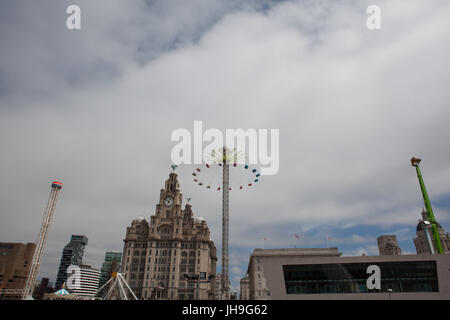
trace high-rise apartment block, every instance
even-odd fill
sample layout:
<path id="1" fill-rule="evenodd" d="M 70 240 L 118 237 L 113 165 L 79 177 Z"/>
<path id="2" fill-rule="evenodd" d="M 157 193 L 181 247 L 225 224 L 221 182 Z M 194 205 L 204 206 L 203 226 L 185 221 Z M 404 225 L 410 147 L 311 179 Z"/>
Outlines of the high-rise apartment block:
<path id="1" fill-rule="evenodd" d="M 214 243 L 210 237 L 210 232 L 206 221 L 202 218 L 195 218 L 190 204 L 186 204 L 182 210 L 182 196 L 176 173 L 172 172 L 160 193 L 160 199 L 155 212 L 148 222 L 142 217 L 133 220 L 131 226 L 127 228 L 122 259 L 122 272 L 125 278 L 137 296 L 142 299 L 214 299 L 215 294 L 214 289 L 217 257 Z"/>
<path id="2" fill-rule="evenodd" d="M 122 253 L 120 252 L 111 252 L 109 251 L 105 253 L 105 258 L 101 269 L 101 273 L 100 278 L 99 287 L 102 287 L 111 277 L 113 271 L 118 272 L 120 272 L 121 265 Z"/>
<path id="3" fill-rule="evenodd" d="M 55 285 L 55 289 L 61 289 L 63 284 L 67 279 L 67 269 L 70 265 L 74 265 L 81 266 L 85 247 L 88 243 L 88 238 L 83 235 L 72 235 L 69 243 L 64 247 L 59 267 L 56 281 Z"/>

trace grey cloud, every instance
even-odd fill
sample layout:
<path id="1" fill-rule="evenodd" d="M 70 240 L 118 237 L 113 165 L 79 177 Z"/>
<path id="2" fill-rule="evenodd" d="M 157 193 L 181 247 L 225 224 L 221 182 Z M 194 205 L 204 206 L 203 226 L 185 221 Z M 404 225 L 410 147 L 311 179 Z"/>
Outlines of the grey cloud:
<path id="1" fill-rule="evenodd" d="M 280 172 L 275 176 L 265 177 L 253 191 L 231 194 L 231 246 L 249 248 L 247 252 L 237 254 L 232 266 L 243 269 L 253 246 L 258 246 L 264 231 L 276 223 L 309 228 L 325 227 L 339 229 L 349 225 L 415 224 L 422 206 L 420 192 L 409 158 L 414 155 L 423 157 L 423 170 L 431 197 L 449 194 L 448 181 L 450 177 L 448 136 L 449 72 L 449 4 L 444 1 L 412 1 L 402 4 L 380 1 L 385 17 L 380 33 L 370 33 L 365 27 L 364 6 L 350 1 L 309 8 L 310 2 L 297 1 L 273 3 L 260 7 L 231 2 L 195 2 L 201 10 L 156 2 L 111 2 L 92 2 L 80 4 L 87 8 L 85 29 L 80 33 L 69 33 L 63 28 L 53 28 L 66 3 L 42 2 L 42 8 L 31 2 L 21 2 L 10 9 L 11 2 L 2 2 L 1 39 L 11 45 L 0 49 L 1 90 L 0 127 L 0 192 L 2 241 L 35 241 L 52 179 L 61 179 L 64 183 L 40 274 L 56 274 L 58 254 L 72 233 L 85 234 L 90 239 L 85 258 L 99 268 L 103 249 L 121 250 L 126 226 L 138 215 L 151 216 L 170 168 L 171 132 L 178 128 L 193 129 L 193 120 L 203 120 L 205 128 L 280 128 Z M 209 194 L 191 184 L 189 166 L 179 166 L 178 170 L 183 194 L 191 197 L 194 213 L 207 219 L 216 245 L 220 249 L 221 194 Z M 441 210 L 436 213 L 441 224 L 450 221 L 450 213 Z"/>

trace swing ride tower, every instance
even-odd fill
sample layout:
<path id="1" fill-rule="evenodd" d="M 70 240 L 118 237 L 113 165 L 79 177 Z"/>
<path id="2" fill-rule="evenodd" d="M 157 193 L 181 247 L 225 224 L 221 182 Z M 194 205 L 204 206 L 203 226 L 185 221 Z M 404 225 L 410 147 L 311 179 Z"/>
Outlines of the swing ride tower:
<path id="1" fill-rule="evenodd" d="M 229 293 L 230 292 L 229 287 L 228 273 L 229 269 L 229 203 L 229 163 L 227 159 L 227 154 L 225 146 L 223 149 L 222 165 L 223 163 L 223 183 L 222 194 L 223 198 L 222 209 L 222 279 L 221 277 L 222 285 L 222 289 L 221 296 L 222 300 L 228 300 L 230 296 Z"/>
<path id="2" fill-rule="evenodd" d="M 198 186 L 206 188 L 208 190 L 213 190 L 222 191 L 222 252 L 221 281 L 220 300 L 230 300 L 229 264 L 229 201 L 230 192 L 234 187 L 234 190 L 243 191 L 251 187 L 259 181 L 260 174 L 257 169 L 246 163 L 244 151 L 237 151 L 236 148 L 231 149 L 224 146 L 216 150 L 212 150 L 210 155 L 208 155 L 205 163 L 194 170 L 193 174 L 193 180 Z M 240 173 L 246 177 L 243 179 L 233 179 L 237 177 L 232 177 L 232 173 L 236 175 Z M 222 177 L 212 176 L 216 173 Z"/>

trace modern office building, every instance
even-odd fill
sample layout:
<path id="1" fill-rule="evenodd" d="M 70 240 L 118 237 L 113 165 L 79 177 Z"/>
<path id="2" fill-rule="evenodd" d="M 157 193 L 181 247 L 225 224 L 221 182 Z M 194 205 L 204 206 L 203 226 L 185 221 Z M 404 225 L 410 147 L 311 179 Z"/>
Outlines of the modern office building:
<path id="1" fill-rule="evenodd" d="M 399 255 L 401 254 L 401 250 L 397 241 L 396 235 L 383 235 L 377 238 L 379 252 L 380 256 L 387 255 Z"/>
<path id="2" fill-rule="evenodd" d="M 29 243 L 25 244 L 19 243 L 6 243 L 2 242 L 0 245 L 0 288 L 9 289 L 23 289 L 25 285 L 31 265 L 36 245 L 35 243 Z M 3 298 L 19 299 L 22 294 L 8 294 L 8 298 L 4 292 Z"/>
<path id="3" fill-rule="evenodd" d="M 250 258 L 248 270 L 250 281 L 250 299 L 450 299 L 450 255 L 433 255 L 429 254 L 413 255 L 355 256 L 342 257 L 335 247 L 324 249 L 285 249 L 271 250 L 255 249 Z M 371 289 L 368 285 L 377 274 L 372 271 L 374 267 L 379 269 L 380 289 Z"/>
<path id="4" fill-rule="evenodd" d="M 275 261 L 275 259 L 296 257 L 300 259 L 310 257 L 320 257 L 324 256 L 331 257 L 339 257 L 342 253 L 338 252 L 337 248 L 290 248 L 288 249 L 255 249 L 250 257 L 247 273 L 249 278 L 250 290 L 250 300 L 265 300 L 272 299 L 271 292 L 273 290 L 270 285 L 267 272 L 264 267 L 263 261 Z"/>
<path id="5" fill-rule="evenodd" d="M 100 270 L 92 267 L 88 265 L 80 265 L 80 288 L 74 288 L 67 290 L 73 294 L 82 297 L 94 297 L 96 294 L 99 287 L 100 275 Z"/>
<path id="6" fill-rule="evenodd" d="M 101 273 L 100 278 L 99 287 L 102 287 L 111 277 L 113 271 L 120 272 L 121 266 L 122 253 L 120 252 L 115 252 L 109 251 L 105 253 L 105 258 L 101 269 Z"/>
<path id="7" fill-rule="evenodd" d="M 61 289 L 63 284 L 67 279 L 67 269 L 70 265 L 74 265 L 81 266 L 85 247 L 88 243 L 88 238 L 83 235 L 72 235 L 69 243 L 64 247 L 59 267 L 56 281 L 55 285 L 55 289 Z"/>
<path id="8" fill-rule="evenodd" d="M 182 210 L 182 196 L 176 173 L 172 172 L 165 184 L 165 188 L 161 190 L 159 202 L 156 206 L 156 211 L 148 223 L 143 216 L 133 220 L 131 226 L 127 227 L 122 258 L 122 273 L 137 297 L 143 299 L 201 299 L 214 299 L 214 279 L 216 271 L 216 249 L 210 237 L 210 231 L 204 218 L 194 218 L 192 209 L 190 204 L 186 204 Z"/>
<path id="9" fill-rule="evenodd" d="M 427 238 L 426 232 L 430 232 L 430 237 L 435 251 L 436 253 L 436 248 L 433 237 L 431 234 L 431 230 L 427 230 L 427 226 L 424 221 L 428 221 L 425 211 L 422 211 L 422 219 L 420 219 L 417 225 L 416 232 L 417 237 L 413 239 L 416 249 L 417 254 L 427 253 L 431 253 L 431 251 Z M 437 225 L 439 234 L 445 254 L 450 252 L 450 236 L 442 227 L 438 222 Z"/>

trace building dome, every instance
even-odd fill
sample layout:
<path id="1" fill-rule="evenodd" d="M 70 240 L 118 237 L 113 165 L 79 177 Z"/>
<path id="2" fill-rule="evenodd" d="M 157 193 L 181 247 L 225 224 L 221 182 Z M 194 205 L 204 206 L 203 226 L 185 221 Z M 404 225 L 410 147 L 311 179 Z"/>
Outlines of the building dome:
<path id="1" fill-rule="evenodd" d="M 424 225 L 425 225 L 423 221 L 424 220 L 420 220 L 417 226 L 416 231 L 420 231 L 424 230 Z M 437 221 L 436 224 L 438 229 L 442 229 L 442 227 Z"/>
<path id="2" fill-rule="evenodd" d="M 141 216 L 137 217 L 133 220 L 133 223 L 140 223 L 146 220 L 145 219 L 145 218 Z"/>
<path id="3" fill-rule="evenodd" d="M 202 223 L 203 221 L 207 221 L 202 217 L 195 217 L 194 220 L 196 223 Z"/>

